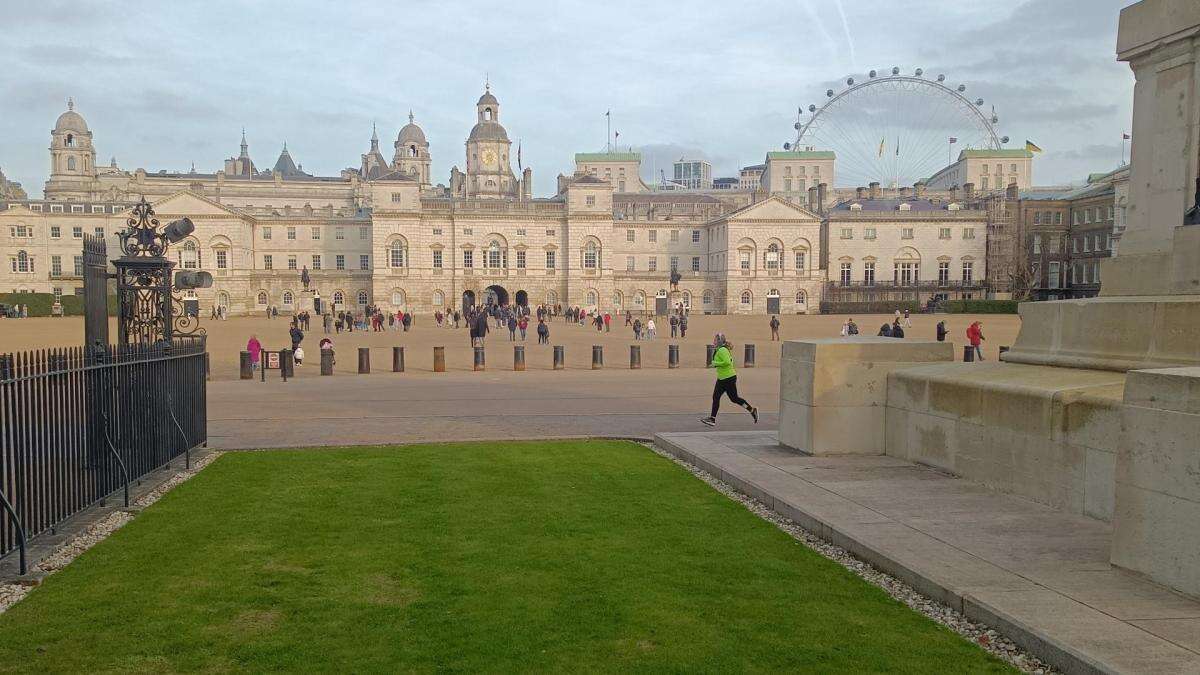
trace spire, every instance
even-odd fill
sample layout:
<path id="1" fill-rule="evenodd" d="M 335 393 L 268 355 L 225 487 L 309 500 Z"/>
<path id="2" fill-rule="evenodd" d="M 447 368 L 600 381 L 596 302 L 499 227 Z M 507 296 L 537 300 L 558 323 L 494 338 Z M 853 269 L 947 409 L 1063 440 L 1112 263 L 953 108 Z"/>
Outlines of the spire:
<path id="1" fill-rule="evenodd" d="M 408 116 L 409 123 L 412 124 L 414 123 L 414 115 L 412 110 L 410 109 Z"/>
<path id="2" fill-rule="evenodd" d="M 239 158 L 242 159 L 248 159 L 248 146 L 245 134 L 245 129 L 243 126 L 240 148 L 241 150 Z"/>
<path id="3" fill-rule="evenodd" d="M 376 124 L 373 121 L 372 127 L 373 129 L 371 139 L 371 152 L 379 152 L 379 140 L 377 134 Z"/>

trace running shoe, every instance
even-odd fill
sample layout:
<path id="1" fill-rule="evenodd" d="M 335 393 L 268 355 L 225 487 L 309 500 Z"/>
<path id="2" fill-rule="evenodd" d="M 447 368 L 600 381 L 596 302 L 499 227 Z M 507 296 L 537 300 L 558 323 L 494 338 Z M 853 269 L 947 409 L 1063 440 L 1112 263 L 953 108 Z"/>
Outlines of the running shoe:
<path id="1" fill-rule="evenodd" d="M 749 411 L 753 419 L 756 424 L 758 423 L 758 411 L 757 407 L 752 406 Z"/>
<path id="2" fill-rule="evenodd" d="M 710 427 L 715 427 L 716 421 L 715 417 L 704 417 L 699 420 L 704 424 Z"/>

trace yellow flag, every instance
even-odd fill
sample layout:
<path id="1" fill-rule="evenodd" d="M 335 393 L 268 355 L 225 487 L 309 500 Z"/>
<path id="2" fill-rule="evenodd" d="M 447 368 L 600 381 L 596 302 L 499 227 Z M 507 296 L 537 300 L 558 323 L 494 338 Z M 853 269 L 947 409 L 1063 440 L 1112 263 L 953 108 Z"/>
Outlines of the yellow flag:
<path id="1" fill-rule="evenodd" d="M 1041 153 L 1042 149 L 1031 141 L 1027 140 L 1026 139 L 1025 146 L 1026 151 L 1033 153 Z"/>

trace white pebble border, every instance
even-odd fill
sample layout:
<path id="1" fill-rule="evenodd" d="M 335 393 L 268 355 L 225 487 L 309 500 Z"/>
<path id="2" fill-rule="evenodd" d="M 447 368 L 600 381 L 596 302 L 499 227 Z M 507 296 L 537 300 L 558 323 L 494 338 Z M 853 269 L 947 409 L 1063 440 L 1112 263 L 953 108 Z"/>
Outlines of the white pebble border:
<path id="1" fill-rule="evenodd" d="M 86 530 L 57 548 L 48 556 L 35 565 L 32 570 L 50 574 L 63 568 L 81 554 L 129 522 L 135 516 L 127 511 L 116 510 L 103 519 L 89 526 Z M 223 453 L 211 452 L 193 462 L 191 469 L 181 470 L 152 490 L 134 500 L 132 505 L 142 508 L 151 505 L 172 489 L 195 475 Z M 31 586 L 18 584 L 2 583 L 0 587 L 0 614 L 23 598 L 32 590 Z"/>
<path id="2" fill-rule="evenodd" d="M 839 564 L 866 581 L 882 589 L 893 598 L 975 643 L 990 653 L 1026 673 L 1049 674 L 1056 671 L 989 627 L 971 621 L 955 610 L 923 596 L 903 582 L 854 557 L 846 551 L 821 539 L 790 520 L 767 508 L 764 504 L 739 492 L 705 471 L 649 443 L 642 443 L 654 452 L 678 464 L 725 496 L 740 503 L 753 513 L 774 525 L 820 555 Z"/>

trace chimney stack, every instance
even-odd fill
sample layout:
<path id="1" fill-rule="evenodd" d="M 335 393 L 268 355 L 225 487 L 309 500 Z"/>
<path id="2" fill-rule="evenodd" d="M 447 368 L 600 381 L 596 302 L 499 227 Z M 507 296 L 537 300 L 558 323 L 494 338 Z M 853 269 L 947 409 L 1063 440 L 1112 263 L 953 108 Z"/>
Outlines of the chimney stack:
<path id="1" fill-rule="evenodd" d="M 524 168 L 521 185 L 523 198 L 527 200 L 532 198 L 532 171 L 530 167 Z"/>
<path id="2" fill-rule="evenodd" d="M 1018 199 L 1018 190 L 1017 185 L 1014 181 L 1007 186 L 1006 191 L 1006 200 L 1014 201 Z"/>
<path id="3" fill-rule="evenodd" d="M 880 182 L 874 181 L 869 184 L 869 193 L 870 199 L 876 199 L 880 198 Z"/>
<path id="4" fill-rule="evenodd" d="M 959 189 L 957 184 L 951 186 L 950 191 L 950 202 L 958 202 L 958 189 Z"/>
<path id="5" fill-rule="evenodd" d="M 818 184 L 818 193 L 817 198 L 818 208 L 820 212 L 823 212 L 827 202 L 827 184 L 823 182 Z"/>
<path id="6" fill-rule="evenodd" d="M 914 184 L 913 189 L 914 196 L 922 199 L 925 195 L 926 185 L 923 181 L 919 181 Z"/>
<path id="7" fill-rule="evenodd" d="M 964 201 L 970 201 L 975 197 L 974 188 L 974 183 L 968 182 L 963 185 L 964 195 Z"/>
<path id="8" fill-rule="evenodd" d="M 818 200 L 818 189 L 815 185 L 807 189 L 807 199 L 809 210 L 819 211 Z"/>
<path id="9" fill-rule="evenodd" d="M 856 187 L 856 198 L 861 200 L 866 198 L 867 188 L 861 187 Z"/>

